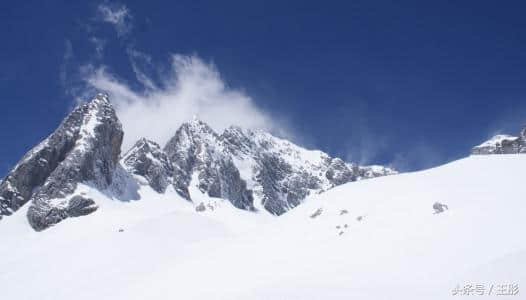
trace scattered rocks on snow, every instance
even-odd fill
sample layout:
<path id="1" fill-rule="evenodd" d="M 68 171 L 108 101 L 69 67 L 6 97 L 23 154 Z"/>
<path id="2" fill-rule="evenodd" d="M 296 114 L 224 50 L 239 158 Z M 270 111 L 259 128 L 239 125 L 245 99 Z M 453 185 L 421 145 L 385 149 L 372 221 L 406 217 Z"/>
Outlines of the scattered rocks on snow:
<path id="1" fill-rule="evenodd" d="M 310 217 L 311 218 L 315 218 L 322 214 L 323 210 L 322 208 L 318 208 Z"/>
<path id="2" fill-rule="evenodd" d="M 206 210 L 206 207 L 204 203 L 202 201 L 200 204 L 195 207 L 195 210 L 198 212 L 202 212 Z"/>
<path id="3" fill-rule="evenodd" d="M 433 205 L 434 213 L 437 214 L 444 212 L 446 210 L 448 210 L 448 206 L 439 202 L 435 202 Z"/>

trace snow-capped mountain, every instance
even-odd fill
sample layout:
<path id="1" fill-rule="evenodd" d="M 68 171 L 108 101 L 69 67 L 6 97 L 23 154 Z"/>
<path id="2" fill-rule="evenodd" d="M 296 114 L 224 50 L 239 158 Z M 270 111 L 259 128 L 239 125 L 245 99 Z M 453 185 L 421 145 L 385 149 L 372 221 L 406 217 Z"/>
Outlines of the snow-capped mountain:
<path id="1" fill-rule="evenodd" d="M 86 197 L 77 188 L 79 184 L 86 184 L 116 199 L 138 200 L 141 186 L 148 186 L 158 193 L 165 194 L 170 187 L 181 197 L 198 205 L 205 205 L 195 200 L 205 193 L 208 197 L 228 200 L 235 208 L 251 211 L 267 211 L 274 215 L 280 215 L 298 205 L 309 195 L 320 193 L 339 185 L 357 180 L 395 174 L 394 170 L 380 166 L 359 166 L 328 155 L 320 151 L 307 150 L 288 141 L 259 130 L 248 130 L 232 126 L 219 135 L 207 124 L 196 119 L 180 126 L 167 144 L 163 147 L 152 141 L 141 139 L 120 158 L 123 134 L 122 127 L 106 94 L 99 94 L 90 102 L 80 106 L 67 116 L 57 130 L 41 143 L 26 154 L 0 184 L 0 217 L 9 215 L 28 204 L 27 217 L 31 226 L 39 232 L 67 218 L 81 216 L 95 212 L 98 208 L 97 199 Z"/>
<path id="2" fill-rule="evenodd" d="M 192 200 L 188 191 L 190 184 L 197 185 L 201 191 L 211 196 L 230 200 L 235 207 L 246 209 L 264 209 L 273 214 L 279 215 L 296 206 L 311 193 L 319 193 L 341 184 L 359 179 L 394 174 L 394 170 L 383 167 L 360 167 L 330 156 L 320 151 L 307 150 L 287 141 L 258 130 L 249 130 L 234 126 L 227 129 L 221 134 L 217 134 L 212 128 L 202 121 L 194 119 L 193 121 L 183 124 L 163 149 L 175 166 L 174 184 L 180 195 L 187 199 Z"/>
<path id="3" fill-rule="evenodd" d="M 381 166 L 358 166 L 318 151 L 308 150 L 265 132 L 232 127 L 219 134 L 198 119 L 183 124 L 164 147 L 152 141 L 141 139 L 121 157 L 122 128 L 106 95 L 98 95 L 94 100 L 75 109 L 49 137 L 26 154 L 0 185 L 0 201 L 4 218 L 0 223 L 0 278 L 2 299 L 297 299 L 456 299 L 463 287 L 481 285 L 486 299 L 502 299 L 495 289 L 521 294 L 520 288 L 525 284 L 526 240 L 520 229 L 525 225 L 523 199 L 517 194 L 526 161 L 526 155 L 474 155 L 430 170 L 389 176 L 395 171 Z M 492 144 L 502 146 L 505 137 Z M 522 146 L 523 136 L 514 143 Z"/>
<path id="4" fill-rule="evenodd" d="M 67 218 L 89 214 L 96 210 L 97 206 L 94 200 L 77 195 L 73 196 L 78 183 L 87 182 L 102 190 L 107 188 L 112 184 L 118 163 L 123 135 L 121 125 L 106 95 L 100 94 L 89 103 L 78 107 L 69 114 L 56 131 L 26 154 L 0 184 L 0 215 L 10 215 L 24 205 L 30 205 L 27 215 L 30 224 L 36 230 L 42 230 Z"/>
<path id="5" fill-rule="evenodd" d="M 526 153 L 526 127 L 520 132 L 519 136 L 503 135 L 497 135 L 477 146 L 472 149 L 472 154 L 505 154 Z"/>

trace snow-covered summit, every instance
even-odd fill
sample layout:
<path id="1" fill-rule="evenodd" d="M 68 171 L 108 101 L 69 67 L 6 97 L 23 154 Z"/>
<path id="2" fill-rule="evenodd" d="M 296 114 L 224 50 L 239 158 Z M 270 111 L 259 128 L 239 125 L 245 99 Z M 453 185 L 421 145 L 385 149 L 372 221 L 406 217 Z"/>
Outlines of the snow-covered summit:
<path id="1" fill-rule="evenodd" d="M 0 184 L 0 215 L 10 215 L 29 201 L 28 220 L 35 230 L 42 230 L 68 217 L 81 215 L 93 212 L 96 208 L 95 202 L 91 199 L 75 198 L 71 197 L 78 183 L 87 182 L 101 189 L 107 188 L 113 182 L 113 173 L 118 163 L 123 135 L 122 127 L 106 94 L 99 94 L 88 103 L 79 106 L 66 117 L 55 132 L 27 153 Z"/>
<path id="2" fill-rule="evenodd" d="M 204 196 L 227 200 L 236 208 L 249 211 L 266 211 L 274 215 L 280 215 L 302 203 L 307 196 L 320 193 L 347 182 L 393 174 L 393 170 L 380 166 L 361 166 L 331 157 L 322 151 L 305 149 L 289 141 L 260 130 L 248 130 L 233 125 L 219 135 L 209 125 L 195 117 L 190 121 L 181 125 L 166 145 L 162 147 L 153 141 L 141 138 L 121 159 L 120 155 L 123 133 L 121 125 L 107 95 L 99 94 L 89 102 L 78 107 L 68 115 L 56 131 L 26 154 L 17 165 L 0 184 L 0 216 L 10 215 L 28 202 L 27 218 L 35 230 L 43 230 L 69 217 L 84 215 L 94 212 L 98 207 L 96 199 L 85 198 L 77 190 L 78 183 L 86 184 L 104 193 L 125 196 L 130 199 L 138 199 L 141 186 L 148 186 L 160 194 L 165 194 L 170 187 L 183 198 L 198 205 L 197 200 Z"/>
<path id="3" fill-rule="evenodd" d="M 325 191 L 335 186 L 355 180 L 393 174 L 393 170 L 382 167 L 365 167 L 361 167 L 330 156 L 322 151 L 305 149 L 289 141 L 274 136 L 264 131 L 244 129 L 237 126 L 231 126 L 219 135 L 207 124 L 194 118 L 191 122 L 182 125 L 164 149 L 174 164 L 177 173 L 174 177 L 176 188 L 182 196 L 190 200 L 192 198 L 188 191 L 189 185 L 196 184 L 202 192 L 210 196 L 219 195 L 234 202 L 236 207 L 247 205 L 279 215 L 300 204 L 308 195 Z M 225 183 L 225 178 L 230 178 L 231 182 Z M 232 186 L 236 189 L 227 188 Z"/>
<path id="4" fill-rule="evenodd" d="M 477 146 L 473 147 L 472 154 L 505 154 L 526 153 L 526 127 L 521 132 L 519 136 L 514 136 L 503 134 L 497 135 Z"/>

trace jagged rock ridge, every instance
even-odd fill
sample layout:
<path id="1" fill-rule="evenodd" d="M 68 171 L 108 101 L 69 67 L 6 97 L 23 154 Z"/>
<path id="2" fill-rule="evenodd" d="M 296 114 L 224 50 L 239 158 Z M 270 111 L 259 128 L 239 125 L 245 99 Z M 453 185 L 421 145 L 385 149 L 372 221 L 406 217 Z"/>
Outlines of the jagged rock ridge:
<path id="1" fill-rule="evenodd" d="M 193 122 L 183 124 L 176 132 L 174 136 L 165 146 L 164 150 L 173 163 L 175 168 L 174 177 L 174 186 L 177 192 L 186 199 L 191 200 L 188 188 L 192 181 L 195 181 L 200 191 L 214 197 L 227 199 L 237 208 L 252 210 L 254 206 L 252 192 L 248 189 L 245 181 L 241 179 L 239 171 L 234 164 L 232 158 L 221 143 L 219 137 L 208 125 L 203 122 L 195 119 Z"/>
<path id="2" fill-rule="evenodd" d="M 202 121 L 196 120 L 183 124 L 172 139 L 168 142 L 164 149 L 174 164 L 175 169 L 174 182 L 176 189 L 184 198 L 191 199 L 187 189 L 194 180 L 201 191 L 207 193 L 211 196 L 229 199 L 236 206 L 255 207 L 264 209 L 275 215 L 280 215 L 299 204 L 311 193 L 319 193 L 338 185 L 352 181 L 396 173 L 391 169 L 379 166 L 363 167 L 347 163 L 338 158 L 332 158 L 323 152 L 306 150 L 286 140 L 281 139 L 259 130 L 248 130 L 235 126 L 228 128 L 220 136 Z M 229 188 L 223 192 L 224 187 Z"/>
<path id="3" fill-rule="evenodd" d="M 55 132 L 26 154 L 10 173 L 6 176 L 0 185 L 0 215 L 9 215 L 30 201 L 30 205 L 27 215 L 30 224 L 36 230 L 42 230 L 69 217 L 89 214 L 98 208 L 92 199 L 72 195 L 79 183 L 83 182 L 88 183 L 102 190 L 108 187 L 113 182 L 113 174 L 118 163 L 123 135 L 122 127 L 106 95 L 100 94 L 89 103 L 79 106 L 67 116 Z"/>
<path id="4" fill-rule="evenodd" d="M 310 193 L 320 193 L 338 185 L 353 181 L 397 173 L 391 169 L 380 166 L 361 167 L 330 156 L 320 151 L 307 150 L 288 141 L 259 130 L 248 130 L 233 126 L 218 134 L 204 122 L 195 119 L 182 125 L 164 148 L 152 141 L 142 138 L 120 159 L 123 134 L 122 127 L 106 94 L 99 94 L 90 102 L 78 107 L 66 117 L 54 133 L 26 154 L 12 171 L 0 182 L 0 217 L 10 215 L 24 205 L 29 205 L 27 215 L 28 221 L 35 230 L 40 231 L 69 217 L 76 217 L 92 213 L 98 209 L 96 201 L 76 191 L 78 184 L 83 183 L 105 193 L 126 194 L 129 200 L 139 198 L 138 190 L 140 185 L 148 185 L 158 193 L 165 193 L 170 186 L 185 199 L 192 201 L 191 191 L 204 193 L 211 197 L 227 199 L 237 208 L 248 210 L 265 210 L 277 216 L 300 204 Z"/>
<path id="5" fill-rule="evenodd" d="M 472 154 L 478 155 L 489 154 L 509 154 L 526 153 L 526 128 L 523 128 L 518 137 L 509 135 L 497 135 L 477 146 L 473 147 Z"/>
<path id="6" fill-rule="evenodd" d="M 164 193 L 166 189 L 173 181 L 174 170 L 173 165 L 166 154 L 162 150 L 158 144 L 152 141 L 142 138 L 124 155 L 121 161 L 125 169 L 131 174 L 144 178 L 149 186 L 150 185 L 157 193 Z"/>

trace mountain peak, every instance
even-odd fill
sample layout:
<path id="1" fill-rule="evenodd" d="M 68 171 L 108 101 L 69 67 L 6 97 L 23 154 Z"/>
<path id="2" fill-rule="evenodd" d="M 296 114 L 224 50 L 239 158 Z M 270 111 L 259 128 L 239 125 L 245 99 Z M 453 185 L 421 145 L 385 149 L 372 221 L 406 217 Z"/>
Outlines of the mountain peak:
<path id="1" fill-rule="evenodd" d="M 481 144 L 476 146 L 472 148 L 472 154 L 478 155 L 491 154 L 505 154 L 526 153 L 526 127 L 520 131 L 519 136 L 514 136 L 506 134 L 502 134 L 496 135 Z"/>
<path id="2" fill-rule="evenodd" d="M 97 92 L 97 94 L 93 100 L 99 100 L 104 101 L 109 103 L 109 95 L 106 93 L 99 92 L 98 94 Z"/>
<path id="3" fill-rule="evenodd" d="M 93 212 L 97 208 L 92 200 L 72 197 L 78 183 L 89 182 L 103 190 L 112 183 L 113 173 L 118 162 L 123 135 L 122 127 L 112 106 L 109 102 L 107 95 L 99 94 L 86 104 L 80 105 L 69 114 L 52 134 L 26 154 L 0 184 L 0 215 L 9 215 L 28 202 L 32 202 L 28 212 L 28 219 L 35 230 L 42 230 L 70 216 L 77 216 Z"/>
<path id="4" fill-rule="evenodd" d="M 158 144 L 145 138 L 140 138 L 135 144 L 123 157 L 121 160 L 122 164 L 127 171 L 132 174 L 144 178 L 149 186 L 158 193 L 164 193 L 171 182 L 174 171 L 173 166 L 167 156 Z"/>
<path id="5" fill-rule="evenodd" d="M 230 126 L 219 135 L 206 123 L 194 116 L 191 120 L 182 124 L 164 147 L 146 138 L 141 138 L 119 159 L 123 134 L 122 127 L 110 102 L 108 95 L 99 93 L 89 102 L 78 107 L 66 117 L 55 132 L 28 153 L 0 184 L 0 215 L 9 215 L 30 201 L 27 217 L 35 230 L 42 230 L 67 218 L 91 213 L 98 208 L 96 200 L 84 198 L 78 194 L 77 187 L 78 183 L 85 183 L 98 190 L 111 192 L 115 189 L 131 187 L 136 191 L 141 185 L 148 186 L 158 193 L 164 194 L 170 185 L 182 197 L 190 201 L 198 201 L 205 193 L 208 197 L 225 199 L 235 207 L 246 210 L 265 210 L 274 215 L 280 215 L 303 202 L 308 195 L 323 192 L 335 186 L 362 179 L 392 174 L 389 170 L 383 167 L 362 167 L 349 163 L 318 150 L 308 150 L 291 142 L 261 130 L 247 129 L 237 126 Z"/>

